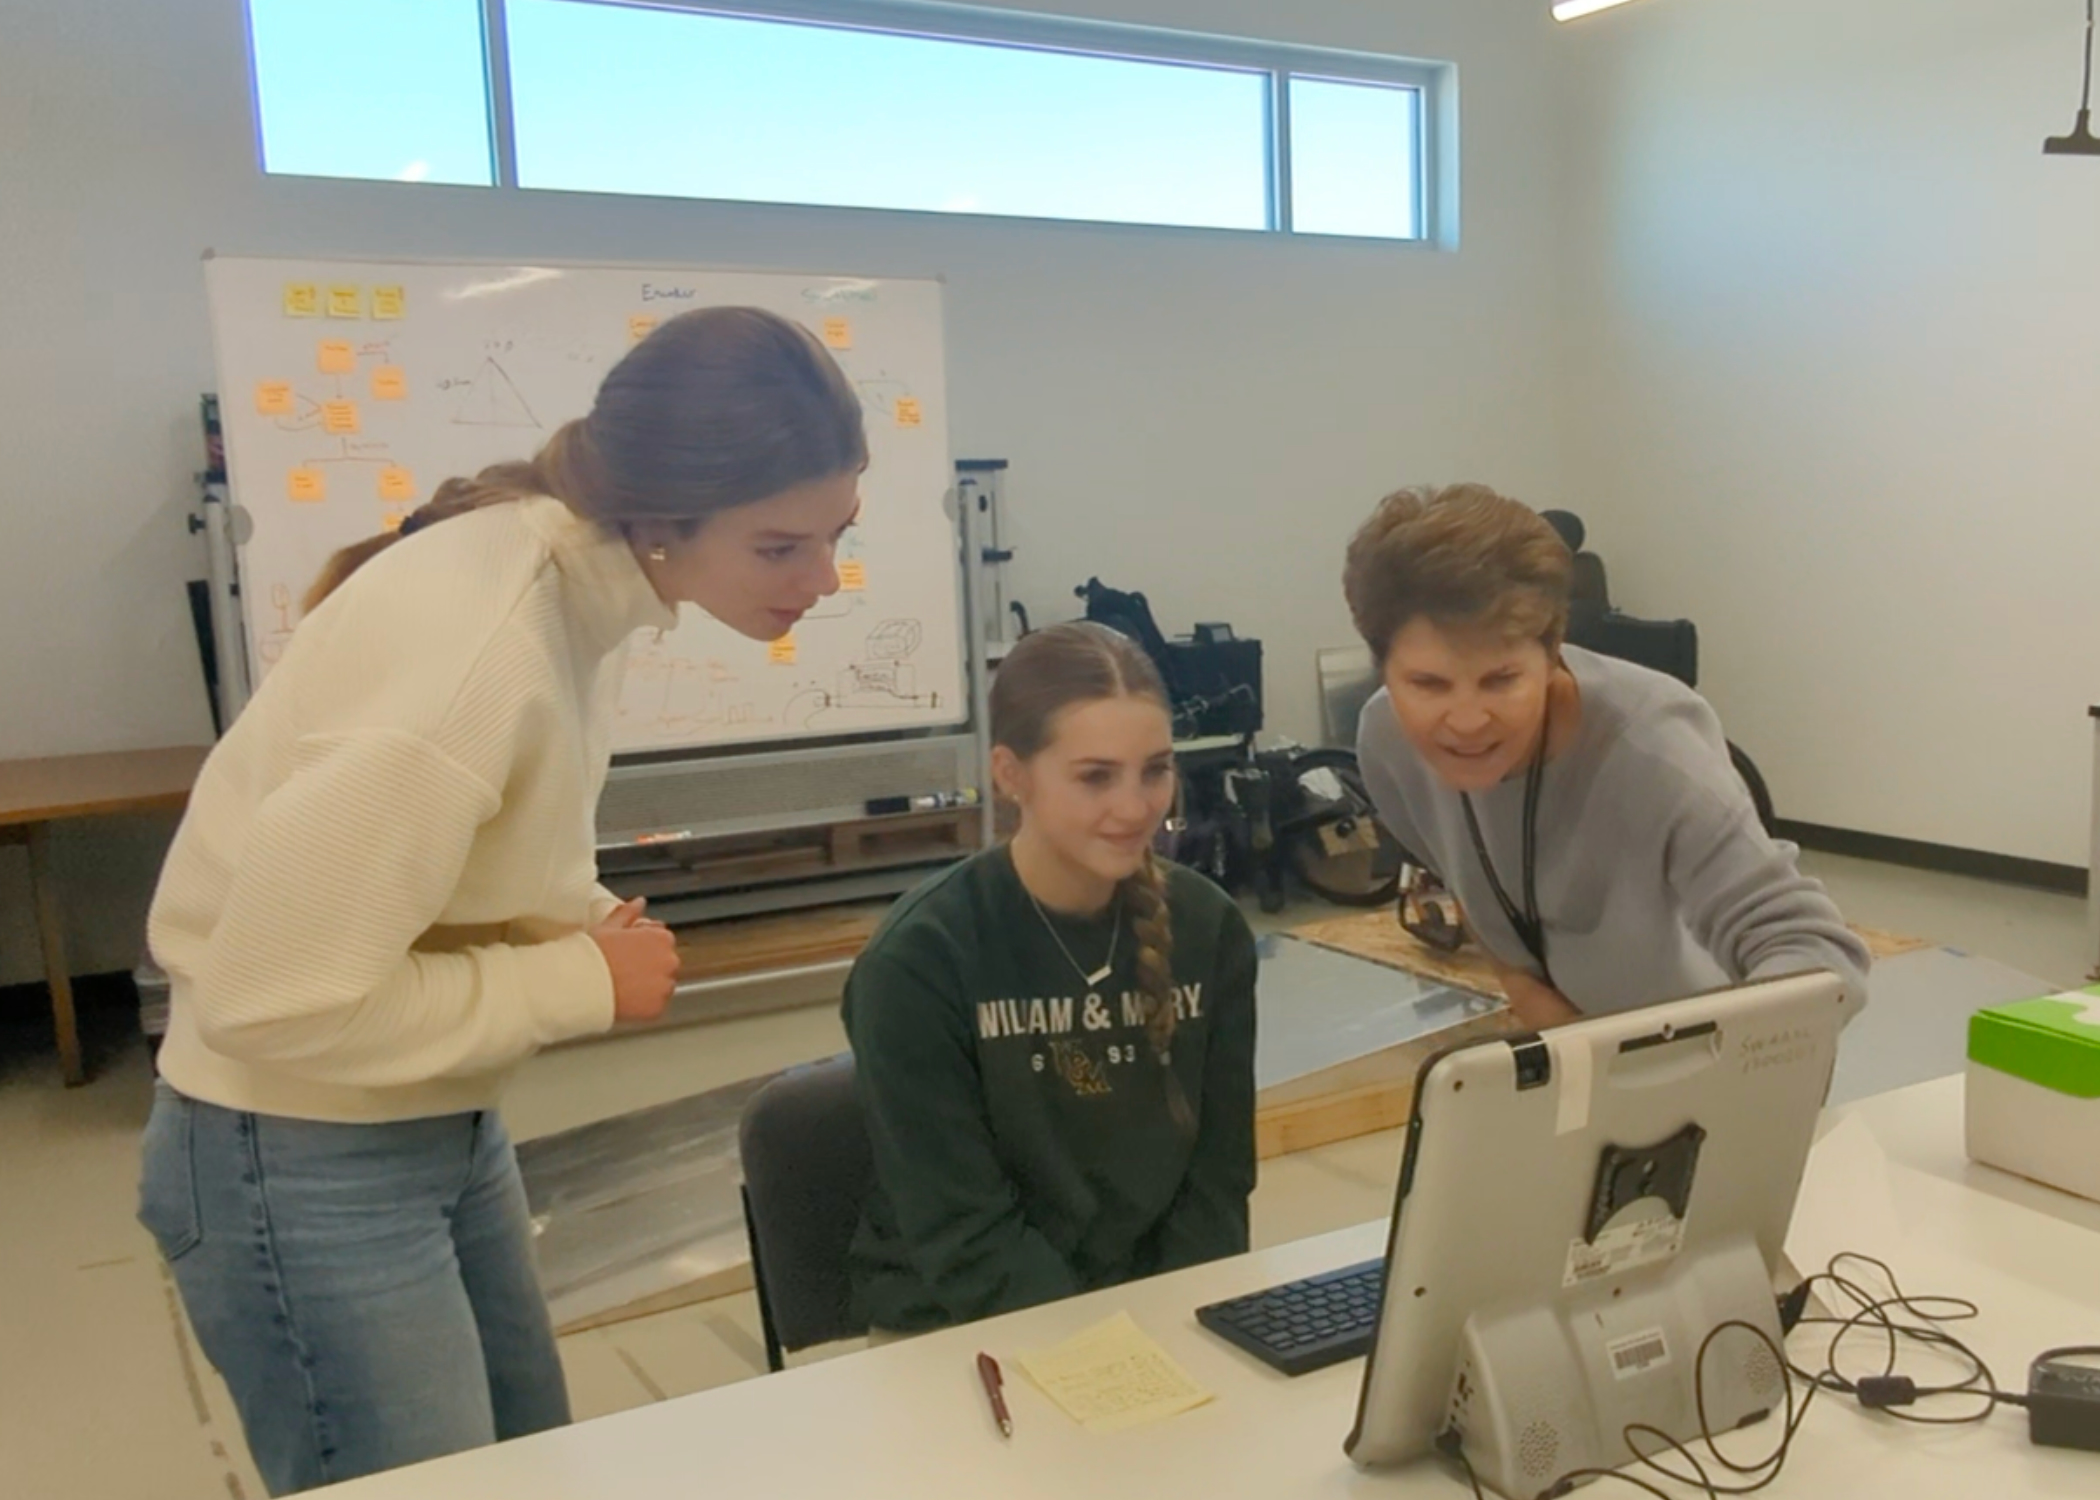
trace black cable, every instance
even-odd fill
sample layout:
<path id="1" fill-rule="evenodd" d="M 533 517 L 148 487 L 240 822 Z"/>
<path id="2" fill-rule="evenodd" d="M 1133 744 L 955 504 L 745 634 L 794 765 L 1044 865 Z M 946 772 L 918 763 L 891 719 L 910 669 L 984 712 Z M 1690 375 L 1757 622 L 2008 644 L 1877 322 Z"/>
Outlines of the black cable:
<path id="1" fill-rule="evenodd" d="M 1700 1345 L 1693 1366 L 1696 1408 L 1706 1460 L 1689 1445 L 1647 1424 L 1630 1424 L 1620 1435 L 1634 1457 L 1629 1468 L 1583 1468 L 1561 1475 L 1543 1494 L 1564 1497 L 1582 1480 L 1616 1481 L 1662 1500 L 1677 1499 L 1637 1471 L 1643 1470 L 1716 1500 L 1759 1493 L 1778 1481 L 1799 1431 L 1819 1395 L 1849 1396 L 1864 1409 L 1917 1425 L 1960 1426 L 1984 1422 L 2001 1406 L 2027 1407 L 2027 1397 L 2000 1389 L 1987 1362 L 1942 1325 L 1977 1319 L 1979 1305 L 1961 1297 L 1908 1295 L 1886 1262 L 1848 1251 L 1838 1255 L 1781 1302 L 1788 1329 L 1813 1326 L 1833 1328 L 1820 1373 L 1797 1367 L 1779 1342 L 1753 1324 L 1734 1319 L 1712 1328 Z M 1784 1414 L 1776 1447 L 1763 1458 L 1743 1463 L 1722 1452 L 1708 1412 L 1705 1380 L 1708 1357 L 1718 1339 L 1732 1330 L 1750 1334 L 1768 1350 L 1783 1374 Z M 1905 1342 L 1964 1361 L 1969 1372 L 1957 1381 L 1923 1386 L 1896 1371 Z M 1844 1344 L 1860 1332 L 1884 1338 L 1888 1349 L 1879 1374 L 1846 1375 L 1839 1367 Z M 1436 1449 L 1461 1465 L 1477 1500 L 1485 1500 L 1484 1490 L 1455 1428 L 1438 1437 Z M 1818 1285 L 1827 1286 L 1857 1309 L 1847 1316 L 1806 1316 L 1806 1306 Z M 1957 1397 L 1980 1400 L 1980 1410 L 1936 1417 L 1901 1409 L 1922 1402 Z M 1848 1261 L 1873 1270 L 1887 1283 L 1889 1295 L 1881 1297 L 1839 1268 Z M 1707 1466 L 1709 1462 L 1741 1482 L 1728 1483 Z M 1807 1389 L 1797 1402 L 1797 1382 Z M 1661 1446 L 1643 1450 L 1648 1438 Z M 1682 1469 L 1664 1460 L 1681 1459 Z"/>
<path id="2" fill-rule="evenodd" d="M 1694 1362 L 1695 1401 L 1703 1442 L 1712 1463 L 1750 1482 L 1730 1485 L 1717 1479 L 1689 1446 L 1648 1424 L 1631 1424 L 1621 1434 L 1638 1465 L 1674 1483 L 1694 1487 L 1710 1499 L 1757 1494 L 1777 1481 L 1791 1452 L 1792 1443 L 1818 1393 L 1814 1388 L 1796 1405 L 1794 1380 L 1783 1349 L 1765 1331 L 1738 1319 L 1719 1324 L 1702 1341 Z M 1732 1330 L 1746 1332 L 1762 1343 L 1782 1369 L 1785 1406 L 1778 1444 L 1770 1454 L 1751 1462 L 1740 1462 L 1721 1452 L 1707 1409 L 1705 1378 L 1708 1357 L 1720 1336 Z M 1640 1476 L 1620 1469 L 1578 1469 L 1562 1476 L 1547 1492 L 1550 1496 L 1566 1494 L 1579 1479 L 1615 1480 L 1666 1500 L 1675 1498 Z M 1635 1437 L 1652 1437 L 1690 1466 L 1689 1474 L 1664 1463 L 1662 1451 L 1643 1452 Z"/>
<path id="3" fill-rule="evenodd" d="M 1939 1325 L 1972 1320 L 1980 1314 L 1976 1304 L 1966 1299 L 1940 1296 L 1910 1297 L 1886 1263 L 1868 1256 L 1849 1253 L 1833 1257 L 1825 1271 L 1808 1278 L 1810 1287 L 1825 1282 L 1857 1306 L 1848 1317 L 1803 1317 L 1801 1325 L 1834 1327 L 1820 1373 L 1789 1366 L 1792 1373 L 1824 1391 L 1849 1396 L 1895 1420 L 1921 1425 L 1960 1426 L 1986 1421 L 2000 1405 L 2025 1406 L 2026 1398 L 2000 1389 L 1986 1360 Z M 1968 1374 L 1956 1382 L 1920 1386 L 1896 1375 L 1899 1345 L 1905 1339 L 1927 1348 L 1948 1353 L 1968 1363 Z M 1876 1330 L 1887 1338 L 1888 1355 L 1879 1376 L 1848 1376 L 1838 1367 L 1842 1349 L 1851 1334 Z M 1898 1409 L 1918 1401 L 1957 1396 L 1971 1397 L 1983 1403 L 1976 1411 L 1937 1417 Z M 1870 1268 L 1886 1282 L 1891 1295 L 1881 1298 L 1840 1271 L 1839 1266 L 1848 1260 Z M 1919 1322 L 1900 1322 L 1890 1315 L 1893 1310 Z"/>
<path id="4" fill-rule="evenodd" d="M 1479 1476 L 1464 1451 L 1462 1435 L 1454 1428 L 1447 1428 L 1436 1438 L 1435 1445 L 1438 1451 L 1456 1462 L 1461 1468 L 1472 1489 L 1474 1500 L 1487 1500 Z"/>

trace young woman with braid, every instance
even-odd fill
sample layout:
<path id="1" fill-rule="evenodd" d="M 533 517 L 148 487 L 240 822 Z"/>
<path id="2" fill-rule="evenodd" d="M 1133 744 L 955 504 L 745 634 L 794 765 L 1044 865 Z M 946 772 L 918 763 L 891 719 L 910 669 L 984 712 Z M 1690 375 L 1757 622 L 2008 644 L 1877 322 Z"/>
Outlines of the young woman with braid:
<path id="1" fill-rule="evenodd" d="M 1149 659 L 1125 637 L 1094 623 L 1053 626 L 1023 639 L 995 675 L 990 703 L 995 787 L 1021 814 L 1013 839 L 939 876 L 900 902 L 854 968 L 843 1004 L 872 1141 L 877 1180 L 851 1253 L 855 1300 L 878 1334 L 924 1332 L 1245 1251 L 1254 1171 L 1255 944 L 1240 910 L 1204 877 L 1155 859 L 1150 846 L 1175 797 L 1167 696 Z"/>

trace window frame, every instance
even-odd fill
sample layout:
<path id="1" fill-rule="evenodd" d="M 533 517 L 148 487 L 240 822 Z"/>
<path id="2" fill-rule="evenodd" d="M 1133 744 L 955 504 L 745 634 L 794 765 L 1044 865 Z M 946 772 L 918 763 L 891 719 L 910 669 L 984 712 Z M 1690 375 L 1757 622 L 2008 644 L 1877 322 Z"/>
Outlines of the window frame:
<path id="1" fill-rule="evenodd" d="M 939 0 L 563 0 L 571 4 L 690 13 L 723 18 L 950 41 L 1157 64 L 1222 68 L 1266 77 L 1266 229 L 1208 228 L 1120 221 L 1112 227 L 1200 234 L 1281 234 L 1303 239 L 1400 247 L 1453 247 L 1457 241 L 1456 151 L 1457 81 L 1454 65 L 1381 54 L 1230 37 L 1121 22 L 991 9 Z M 1418 93 L 1418 135 L 1414 176 L 1416 237 L 1356 236 L 1297 231 L 1292 222 L 1291 82 L 1292 78 L 1413 89 Z M 519 180 L 505 0 L 480 0 L 493 190 L 527 192 Z M 933 213 L 927 210 L 798 203 L 780 206 L 1022 222 L 1094 225 L 1101 222 L 1045 215 Z M 257 163 L 265 161 L 254 38 L 244 2 Z M 690 202 L 733 202 L 742 200 L 685 197 Z"/>

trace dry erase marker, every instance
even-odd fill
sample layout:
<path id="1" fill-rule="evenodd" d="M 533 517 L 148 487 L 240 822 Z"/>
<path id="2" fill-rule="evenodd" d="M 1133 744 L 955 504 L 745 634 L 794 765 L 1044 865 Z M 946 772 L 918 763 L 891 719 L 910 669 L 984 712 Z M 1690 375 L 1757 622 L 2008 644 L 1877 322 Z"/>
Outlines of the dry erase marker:
<path id="1" fill-rule="evenodd" d="M 981 796 L 975 788 L 965 788 L 957 791 L 930 793 L 911 796 L 894 796 L 871 799 L 866 803 L 867 816 L 879 816 L 957 809 L 978 806 Z"/>
<path id="2" fill-rule="evenodd" d="M 999 1366 L 991 1355 L 979 1352 L 976 1359 L 977 1369 L 997 1425 L 1005 1437 L 1012 1438 L 1013 1424 L 1003 1397 L 1003 1377 Z"/>

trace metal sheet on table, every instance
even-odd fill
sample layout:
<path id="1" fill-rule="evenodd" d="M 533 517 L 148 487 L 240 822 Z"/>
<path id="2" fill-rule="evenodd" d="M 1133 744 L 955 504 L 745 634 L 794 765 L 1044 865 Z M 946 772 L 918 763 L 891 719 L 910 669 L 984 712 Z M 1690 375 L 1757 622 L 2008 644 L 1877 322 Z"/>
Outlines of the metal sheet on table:
<path id="1" fill-rule="evenodd" d="M 1398 1045 L 1415 1042 L 1501 1008 L 1501 1002 L 1416 976 L 1400 969 L 1286 935 L 1274 935 L 1260 940 L 1259 1020 L 1256 1066 L 1257 1088 L 1269 1088 Z"/>
<path id="2" fill-rule="evenodd" d="M 748 1261 L 741 1206 L 737 1128 L 744 1105 L 773 1074 L 520 1143 L 517 1150 L 534 1227 L 540 1278 L 558 1328 L 695 1282 Z"/>
<path id="3" fill-rule="evenodd" d="M 1965 1070 L 1968 1019 L 1981 1008 L 2052 994 L 2061 987 L 1993 960 L 1946 948 L 1930 948 L 1876 962 L 1870 976 L 1868 1006 L 1846 1027 L 1829 1100 L 1833 1104 L 1846 1103 Z"/>

